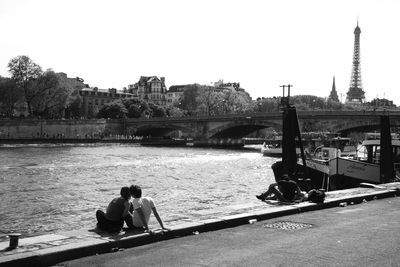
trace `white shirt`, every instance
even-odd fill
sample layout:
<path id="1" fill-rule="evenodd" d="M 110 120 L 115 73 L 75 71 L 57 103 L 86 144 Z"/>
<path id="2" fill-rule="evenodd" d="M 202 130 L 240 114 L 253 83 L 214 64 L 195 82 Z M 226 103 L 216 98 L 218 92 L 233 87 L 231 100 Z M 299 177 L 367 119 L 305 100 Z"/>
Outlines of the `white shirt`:
<path id="1" fill-rule="evenodd" d="M 153 199 L 150 197 L 143 197 L 141 198 L 134 198 L 132 202 L 133 207 L 134 209 L 133 216 L 132 220 L 135 227 L 142 227 L 144 226 L 137 211 L 138 208 L 142 208 L 143 213 L 146 221 L 148 224 L 150 216 L 152 212 L 152 208 L 156 207 L 155 206 Z"/>

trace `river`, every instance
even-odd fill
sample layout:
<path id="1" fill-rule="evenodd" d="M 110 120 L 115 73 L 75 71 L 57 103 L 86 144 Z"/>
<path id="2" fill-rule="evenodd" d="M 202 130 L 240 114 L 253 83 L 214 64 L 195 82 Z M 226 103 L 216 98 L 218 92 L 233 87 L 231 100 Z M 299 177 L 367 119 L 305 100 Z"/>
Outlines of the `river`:
<path id="1" fill-rule="evenodd" d="M 184 222 L 192 222 L 245 212 L 255 206 L 265 205 L 254 197 L 266 189 L 269 183 L 273 182 L 273 174 L 270 167 L 277 159 L 264 157 L 257 150 L 236 150 L 186 147 L 180 148 L 145 147 L 135 144 L 75 144 L 71 145 L 4 145 L 0 147 L 0 233 L 19 232 L 27 236 L 67 230 L 88 229 L 94 228 L 96 223 L 95 214 L 96 209 L 105 209 L 111 199 L 118 196 L 120 187 L 138 183 L 142 188 L 144 196 L 150 196 L 154 199 L 160 215 L 167 226 L 177 225 Z M 158 225 L 153 216 L 149 224 L 154 227 Z"/>

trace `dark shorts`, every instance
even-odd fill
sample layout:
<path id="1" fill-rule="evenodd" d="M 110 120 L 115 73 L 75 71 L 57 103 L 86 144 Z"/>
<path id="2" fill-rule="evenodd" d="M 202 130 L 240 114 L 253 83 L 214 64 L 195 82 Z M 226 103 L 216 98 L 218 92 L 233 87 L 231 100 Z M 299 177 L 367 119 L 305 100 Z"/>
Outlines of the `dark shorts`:
<path id="1" fill-rule="evenodd" d="M 97 222 L 98 228 L 104 231 L 111 232 L 120 232 L 123 226 L 124 222 L 124 220 L 116 221 L 112 221 L 106 218 L 104 212 L 100 210 L 97 210 L 96 213 Z"/>

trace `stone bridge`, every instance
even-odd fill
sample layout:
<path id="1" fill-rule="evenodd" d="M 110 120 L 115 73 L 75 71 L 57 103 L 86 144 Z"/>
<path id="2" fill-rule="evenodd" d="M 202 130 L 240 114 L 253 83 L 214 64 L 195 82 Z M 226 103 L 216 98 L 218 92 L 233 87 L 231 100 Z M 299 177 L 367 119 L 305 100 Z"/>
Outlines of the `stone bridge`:
<path id="1" fill-rule="evenodd" d="M 282 112 L 273 112 L 271 113 L 262 113 L 242 114 L 218 116 L 209 117 L 205 116 L 176 118 L 150 118 L 130 119 L 124 120 L 124 128 L 126 133 L 141 136 L 162 137 L 173 131 L 180 130 L 186 136 L 196 139 L 227 138 L 241 138 L 255 131 L 266 128 L 273 128 L 280 133 L 282 126 Z M 400 127 L 400 111 L 298 111 L 298 116 L 301 129 L 302 132 L 319 131 L 328 131 L 338 133 L 345 135 L 351 132 L 365 132 L 379 129 L 380 115 L 389 115 L 392 127 Z"/>

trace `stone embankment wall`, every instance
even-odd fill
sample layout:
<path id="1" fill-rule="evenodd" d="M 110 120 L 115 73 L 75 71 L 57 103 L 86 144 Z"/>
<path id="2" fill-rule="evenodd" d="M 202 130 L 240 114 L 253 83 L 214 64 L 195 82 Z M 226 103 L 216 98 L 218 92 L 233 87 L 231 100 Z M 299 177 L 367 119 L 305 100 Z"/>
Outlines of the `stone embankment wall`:
<path id="1" fill-rule="evenodd" d="M 118 120 L 50 120 L 26 119 L 4 120 L 0 120 L 0 139 L 34 138 L 88 138 L 124 134 L 125 128 L 123 122 Z"/>

